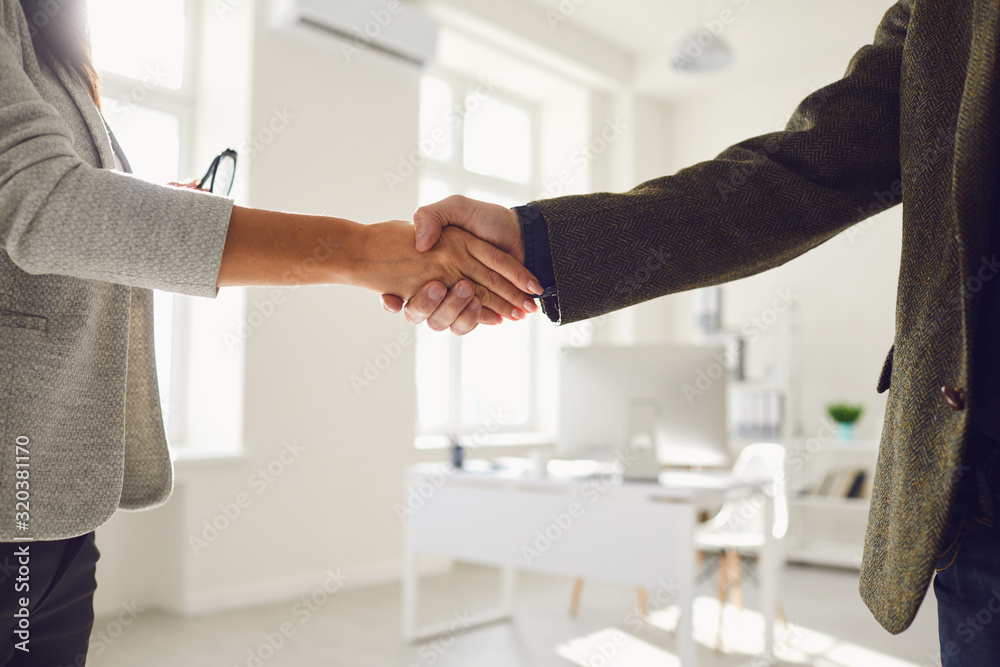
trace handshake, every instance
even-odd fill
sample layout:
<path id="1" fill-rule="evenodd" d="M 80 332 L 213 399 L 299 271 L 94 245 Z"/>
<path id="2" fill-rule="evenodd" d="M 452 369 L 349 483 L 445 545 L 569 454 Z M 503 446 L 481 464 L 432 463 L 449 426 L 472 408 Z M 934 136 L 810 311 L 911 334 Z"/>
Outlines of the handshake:
<path id="1" fill-rule="evenodd" d="M 363 254 L 379 274 L 376 280 L 365 280 L 365 286 L 381 291 L 383 308 L 394 313 L 402 310 L 407 321 L 415 325 L 426 321 L 431 329 L 442 331 L 450 328 L 456 335 L 464 335 L 480 324 L 499 324 L 503 319 L 520 320 L 539 308 L 532 299 L 542 294 L 542 284 L 524 267 L 525 252 L 519 215 L 506 207 L 452 195 L 440 202 L 419 208 L 414 214 L 412 228 L 405 222 L 388 222 L 368 226 L 372 239 L 367 246 L 374 251 Z M 408 249 L 398 245 L 412 242 Z"/>

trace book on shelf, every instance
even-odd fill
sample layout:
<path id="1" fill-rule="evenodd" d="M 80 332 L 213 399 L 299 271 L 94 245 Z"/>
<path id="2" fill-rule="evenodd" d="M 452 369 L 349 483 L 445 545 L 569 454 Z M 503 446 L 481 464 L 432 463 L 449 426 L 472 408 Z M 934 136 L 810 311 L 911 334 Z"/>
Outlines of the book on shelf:
<path id="1" fill-rule="evenodd" d="M 828 471 L 812 495 L 829 498 L 868 498 L 870 491 L 870 483 L 865 469 L 853 468 L 841 468 Z"/>

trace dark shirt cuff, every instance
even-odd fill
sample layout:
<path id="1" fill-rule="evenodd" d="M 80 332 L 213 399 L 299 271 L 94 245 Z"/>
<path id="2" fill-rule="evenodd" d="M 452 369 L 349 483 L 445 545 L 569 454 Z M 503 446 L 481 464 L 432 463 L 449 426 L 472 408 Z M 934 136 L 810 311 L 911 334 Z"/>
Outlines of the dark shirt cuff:
<path id="1" fill-rule="evenodd" d="M 539 281 L 544 290 L 539 297 L 543 312 L 554 322 L 559 322 L 558 295 L 547 227 L 544 217 L 536 204 L 513 207 L 513 210 L 518 214 L 521 225 L 525 254 L 525 266 Z"/>

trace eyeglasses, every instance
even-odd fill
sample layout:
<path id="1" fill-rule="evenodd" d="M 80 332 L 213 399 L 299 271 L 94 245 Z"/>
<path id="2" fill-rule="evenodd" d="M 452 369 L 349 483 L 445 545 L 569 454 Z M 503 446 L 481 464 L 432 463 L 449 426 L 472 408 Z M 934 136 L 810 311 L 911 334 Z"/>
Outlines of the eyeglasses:
<path id="1" fill-rule="evenodd" d="M 198 188 L 223 196 L 228 196 L 232 188 L 235 177 L 237 158 L 237 152 L 231 149 L 227 149 L 215 157 L 204 177 L 200 180 Z"/>

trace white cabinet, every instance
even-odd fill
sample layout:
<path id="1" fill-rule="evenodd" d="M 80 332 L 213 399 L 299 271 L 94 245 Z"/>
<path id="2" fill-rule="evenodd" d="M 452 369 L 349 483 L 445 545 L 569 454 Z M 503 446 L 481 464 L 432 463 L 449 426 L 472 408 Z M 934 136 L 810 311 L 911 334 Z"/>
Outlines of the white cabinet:
<path id="1" fill-rule="evenodd" d="M 824 442 L 814 440 L 788 440 L 784 442 L 788 450 L 787 461 L 789 504 L 789 525 L 786 556 L 788 561 L 859 569 L 861 562 L 870 501 L 867 497 L 855 498 L 820 496 L 814 494 L 830 471 L 849 469 L 864 470 L 869 489 L 874 476 L 878 445 L 872 441 Z"/>

